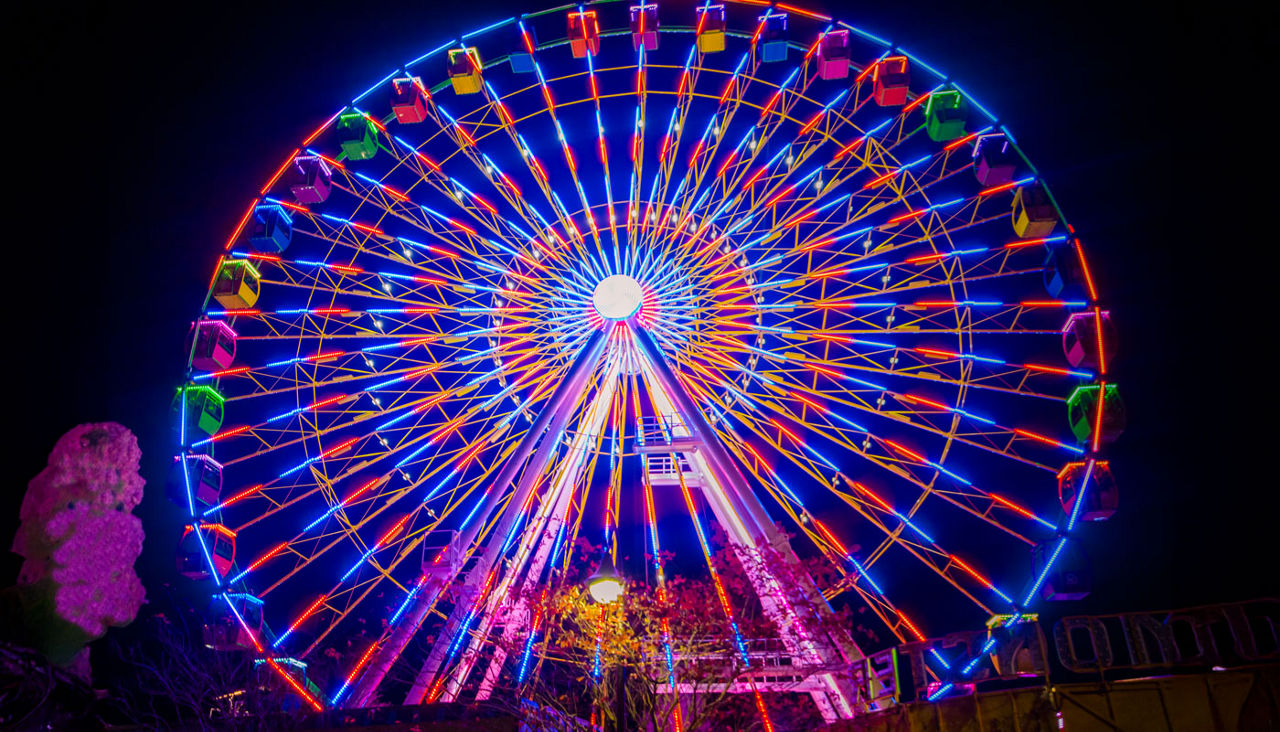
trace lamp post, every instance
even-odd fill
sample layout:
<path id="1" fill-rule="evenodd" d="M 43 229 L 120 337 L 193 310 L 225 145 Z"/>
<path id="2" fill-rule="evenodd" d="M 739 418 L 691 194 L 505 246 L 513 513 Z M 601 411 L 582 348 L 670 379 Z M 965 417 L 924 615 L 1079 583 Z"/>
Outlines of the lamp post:
<path id="1" fill-rule="evenodd" d="M 621 598 L 624 591 L 624 580 L 618 573 L 610 556 L 606 554 L 598 569 L 587 581 L 587 589 L 593 600 L 601 606 L 601 623 L 605 622 L 606 607 L 615 603 Z M 613 705 L 614 729 L 620 732 L 627 729 L 626 686 L 631 669 L 628 665 L 622 664 L 612 670 L 614 692 Z"/>

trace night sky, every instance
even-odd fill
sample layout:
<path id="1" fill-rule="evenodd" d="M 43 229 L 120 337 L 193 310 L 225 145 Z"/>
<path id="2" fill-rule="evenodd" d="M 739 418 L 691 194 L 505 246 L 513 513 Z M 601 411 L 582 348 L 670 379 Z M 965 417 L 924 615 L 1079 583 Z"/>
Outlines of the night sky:
<path id="1" fill-rule="evenodd" d="M 1110 453 L 1121 490 L 1121 510 L 1110 523 L 1086 528 L 1098 582 L 1090 599 L 1061 608 L 1067 612 L 1161 609 L 1262 596 L 1277 591 L 1273 450 L 1277 393 L 1265 304 L 1275 249 L 1271 209 L 1263 197 L 1271 124 L 1258 103 L 1267 90 L 1247 88 L 1250 55 L 1262 53 L 1262 22 L 1239 17 L 1204 17 L 1174 7 L 1142 14 L 1091 1 L 1052 11 L 1039 3 L 845 3 L 808 0 L 804 3 L 897 42 L 957 80 L 1008 124 L 1085 240 L 1122 340 L 1116 369 L 1129 413 L 1129 429 Z M 223 244 L 251 195 L 291 148 L 341 104 L 405 61 L 461 33 L 543 5 L 485 0 L 468 3 L 294 3 L 268 8 L 209 2 L 156 12 L 117 4 L 16 21 L 11 32 L 32 42 L 33 53 L 8 62 L 16 111 L 9 114 L 4 150 L 19 197 L 8 211 L 7 257 L 8 373 L 7 481 L 0 532 L 8 546 L 25 483 L 41 469 L 56 438 L 78 422 L 116 420 L 138 433 L 144 455 L 147 580 L 169 574 L 178 512 L 163 497 L 164 473 L 172 454 L 167 409 L 183 368 L 182 344 Z M 18 558 L 6 554 L 0 572 L 7 583 L 18 570 Z"/>

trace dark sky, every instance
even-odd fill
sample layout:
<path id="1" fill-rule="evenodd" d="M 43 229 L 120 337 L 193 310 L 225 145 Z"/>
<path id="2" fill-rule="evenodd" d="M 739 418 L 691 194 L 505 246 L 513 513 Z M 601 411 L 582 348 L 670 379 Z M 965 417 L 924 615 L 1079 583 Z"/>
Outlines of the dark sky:
<path id="1" fill-rule="evenodd" d="M 1100 582 L 1092 598 L 1071 610 L 1155 609 L 1253 597 L 1277 591 L 1273 446 L 1277 391 L 1264 303 L 1275 256 L 1273 213 L 1260 185 L 1274 156 L 1263 87 L 1251 88 L 1265 24 L 1204 5 L 1140 12 L 1115 2 L 1037 3 L 805 2 L 892 40 L 950 74 L 1009 125 L 1087 243 L 1122 336 L 1119 374 L 1131 424 L 1112 454 L 1122 493 L 1122 510 L 1109 524 L 1088 529 Z M 0 535 L 11 536 L 24 484 L 40 470 L 56 437 L 80 421 L 120 420 L 140 436 L 150 494 L 142 510 L 148 521 L 173 516 L 161 494 L 170 449 L 167 403 L 182 374 L 181 344 L 216 257 L 248 198 L 298 140 L 347 100 L 400 64 L 464 31 L 542 5 L 480 0 L 468 3 L 284 3 L 269 8 L 231 3 L 174 4 L 160 11 L 113 4 L 18 19 L 12 35 L 32 41 L 32 51 L 6 63 L 16 110 L 9 115 L 3 152 L 20 195 L 7 217 L 7 294 L 9 383 L 8 476 Z M 150 524 L 147 557 L 156 566 L 172 561 L 172 528 Z M 17 572 L 15 556 L 0 563 L 4 579 Z"/>

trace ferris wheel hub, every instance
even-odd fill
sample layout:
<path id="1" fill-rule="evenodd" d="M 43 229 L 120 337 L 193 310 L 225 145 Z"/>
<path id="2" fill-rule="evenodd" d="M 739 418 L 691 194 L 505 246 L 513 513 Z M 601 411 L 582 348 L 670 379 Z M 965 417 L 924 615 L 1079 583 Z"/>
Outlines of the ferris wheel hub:
<path id="1" fill-rule="evenodd" d="M 642 306 L 644 294 L 641 285 L 633 278 L 627 275 L 618 274 L 606 277 L 597 284 L 592 295 L 592 302 L 599 315 L 606 320 L 623 321 L 636 314 Z"/>

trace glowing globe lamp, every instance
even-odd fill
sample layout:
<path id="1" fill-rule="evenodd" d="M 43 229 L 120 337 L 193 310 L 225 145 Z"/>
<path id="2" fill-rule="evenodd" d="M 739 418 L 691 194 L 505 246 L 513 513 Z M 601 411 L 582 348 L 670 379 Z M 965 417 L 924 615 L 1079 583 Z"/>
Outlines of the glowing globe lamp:
<path id="1" fill-rule="evenodd" d="M 597 571 L 587 581 L 588 591 L 595 602 L 602 604 L 611 604 L 621 597 L 624 587 L 621 579 L 617 574 L 611 559 L 607 558 Z"/>

